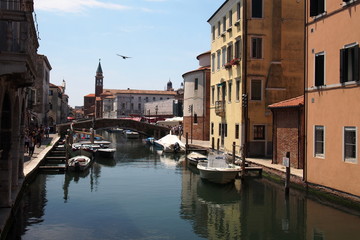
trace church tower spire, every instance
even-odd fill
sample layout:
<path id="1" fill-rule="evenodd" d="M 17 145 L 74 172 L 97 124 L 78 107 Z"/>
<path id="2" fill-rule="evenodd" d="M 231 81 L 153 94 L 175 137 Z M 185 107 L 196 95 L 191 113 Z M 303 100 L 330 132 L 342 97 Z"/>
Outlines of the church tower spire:
<path id="1" fill-rule="evenodd" d="M 95 96 L 97 97 L 101 96 L 100 95 L 103 91 L 103 73 L 101 65 L 101 59 L 99 59 L 99 62 L 98 67 L 96 72 L 95 81 Z"/>

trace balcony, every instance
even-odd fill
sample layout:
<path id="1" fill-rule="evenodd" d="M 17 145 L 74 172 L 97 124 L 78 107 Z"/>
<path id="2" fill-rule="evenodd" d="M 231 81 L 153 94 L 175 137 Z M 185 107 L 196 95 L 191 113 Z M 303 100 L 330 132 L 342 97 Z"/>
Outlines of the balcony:
<path id="1" fill-rule="evenodd" d="M 225 114 L 225 101 L 216 101 L 215 104 L 215 111 L 216 115 L 220 116 L 224 116 Z"/>
<path id="2" fill-rule="evenodd" d="M 33 1 L 31 0 L 22 1 L 18 0 L 6 1 L 0 0 L 0 28 L 4 34 L 0 34 L 0 76 L 5 77 L 7 81 L 10 81 L 18 87 L 26 87 L 32 85 L 36 76 L 37 49 L 39 45 L 32 13 L 33 9 Z"/>

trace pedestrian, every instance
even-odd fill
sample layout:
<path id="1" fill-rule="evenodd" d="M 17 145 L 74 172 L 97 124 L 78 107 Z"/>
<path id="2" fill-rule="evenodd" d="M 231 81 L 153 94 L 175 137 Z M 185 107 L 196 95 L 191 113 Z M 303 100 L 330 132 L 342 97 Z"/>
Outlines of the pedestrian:
<path id="1" fill-rule="evenodd" d="M 39 130 L 38 133 L 36 135 L 36 143 L 39 145 L 36 147 L 40 148 L 42 139 L 41 133 Z"/>
<path id="2" fill-rule="evenodd" d="M 30 135 L 29 140 L 29 156 L 32 157 L 32 155 L 33 155 L 36 142 L 35 138 L 34 137 Z"/>
<path id="3" fill-rule="evenodd" d="M 49 135 L 50 129 L 47 125 L 45 128 L 45 134 L 46 138 L 49 138 Z"/>
<path id="4" fill-rule="evenodd" d="M 29 143 L 30 139 L 28 134 L 26 131 L 24 139 L 25 145 L 24 143 L 25 150 L 24 148 L 25 153 L 28 153 L 29 149 Z"/>

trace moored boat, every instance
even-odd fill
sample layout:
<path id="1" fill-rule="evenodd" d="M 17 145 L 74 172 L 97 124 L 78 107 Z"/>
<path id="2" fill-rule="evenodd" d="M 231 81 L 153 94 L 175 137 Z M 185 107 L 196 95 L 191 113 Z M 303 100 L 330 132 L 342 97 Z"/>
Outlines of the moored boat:
<path id="1" fill-rule="evenodd" d="M 124 131 L 125 136 L 129 139 L 135 139 L 139 138 L 139 133 L 134 131 L 129 130 L 125 130 L 127 131 Z"/>
<path id="2" fill-rule="evenodd" d="M 172 152 L 176 153 L 185 152 L 185 144 L 181 142 L 179 138 L 175 135 L 173 135 L 169 134 L 158 140 L 154 141 L 154 144 L 159 147 L 163 149 L 163 152 Z"/>
<path id="3" fill-rule="evenodd" d="M 96 150 L 96 155 L 101 157 L 108 158 L 113 158 L 116 151 L 116 149 L 112 148 L 100 148 Z"/>
<path id="4" fill-rule="evenodd" d="M 91 160 L 89 157 L 83 155 L 79 155 L 69 159 L 67 165 L 68 163 L 68 169 L 74 171 L 83 171 L 87 169 L 90 166 Z"/>
<path id="5" fill-rule="evenodd" d="M 186 156 L 188 157 L 187 158 L 189 162 L 189 164 L 191 164 L 195 166 L 200 162 L 207 162 L 208 160 L 207 156 L 204 155 L 197 152 L 192 152 Z"/>
<path id="6" fill-rule="evenodd" d="M 241 167 L 236 165 L 227 163 L 224 155 L 209 155 L 208 160 L 208 162 L 202 162 L 198 163 L 197 167 L 200 173 L 200 177 L 214 183 L 223 184 L 229 183 L 234 181 L 236 177 L 241 170 Z"/>

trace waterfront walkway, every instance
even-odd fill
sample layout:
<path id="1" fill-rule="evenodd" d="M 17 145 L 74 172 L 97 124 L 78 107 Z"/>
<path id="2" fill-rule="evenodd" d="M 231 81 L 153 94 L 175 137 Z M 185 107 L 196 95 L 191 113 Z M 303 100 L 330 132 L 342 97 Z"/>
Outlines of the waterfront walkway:
<path id="1" fill-rule="evenodd" d="M 12 201 L 14 205 L 16 200 L 20 192 L 27 177 L 33 173 L 36 170 L 40 163 L 45 157 L 49 151 L 53 148 L 54 144 L 58 141 L 60 137 L 56 134 L 50 134 L 48 138 L 44 138 L 40 147 L 35 146 L 34 152 L 32 157 L 28 157 L 28 153 L 25 153 L 24 158 L 24 178 L 19 183 L 18 189 L 12 195 Z M 0 239 L 4 228 L 9 218 L 10 220 L 11 212 L 16 209 L 8 208 L 0 208 Z"/>

